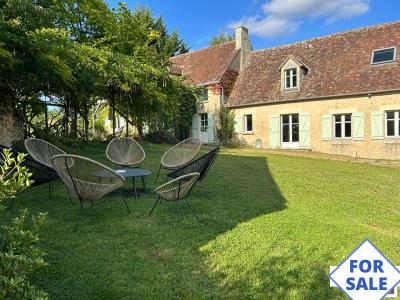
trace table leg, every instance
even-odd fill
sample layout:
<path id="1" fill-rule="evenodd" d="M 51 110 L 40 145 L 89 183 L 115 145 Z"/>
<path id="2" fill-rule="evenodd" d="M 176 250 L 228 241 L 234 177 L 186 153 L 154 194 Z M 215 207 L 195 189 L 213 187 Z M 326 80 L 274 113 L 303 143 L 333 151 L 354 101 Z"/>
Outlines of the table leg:
<path id="1" fill-rule="evenodd" d="M 133 185 L 134 195 L 135 199 L 137 199 L 137 195 L 138 197 L 135 183 L 135 177 L 132 177 Z"/>
<path id="2" fill-rule="evenodd" d="M 142 176 L 141 179 L 142 181 L 143 193 L 146 194 L 146 189 L 144 176 Z"/>

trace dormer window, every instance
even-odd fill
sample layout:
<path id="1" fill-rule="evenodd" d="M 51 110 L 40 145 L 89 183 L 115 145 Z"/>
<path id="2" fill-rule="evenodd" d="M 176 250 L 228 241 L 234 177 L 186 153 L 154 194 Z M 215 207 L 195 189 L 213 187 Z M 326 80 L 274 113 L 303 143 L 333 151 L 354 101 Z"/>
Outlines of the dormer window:
<path id="1" fill-rule="evenodd" d="M 288 69 L 284 70 L 284 77 L 285 81 L 284 85 L 286 90 L 295 89 L 297 89 L 297 68 L 290 68 L 292 69 Z"/>
<path id="2" fill-rule="evenodd" d="M 392 48 L 389 48 L 373 50 L 371 61 L 371 64 L 380 64 L 394 62 L 395 60 L 396 52 L 396 48 L 394 47 L 390 47 Z"/>

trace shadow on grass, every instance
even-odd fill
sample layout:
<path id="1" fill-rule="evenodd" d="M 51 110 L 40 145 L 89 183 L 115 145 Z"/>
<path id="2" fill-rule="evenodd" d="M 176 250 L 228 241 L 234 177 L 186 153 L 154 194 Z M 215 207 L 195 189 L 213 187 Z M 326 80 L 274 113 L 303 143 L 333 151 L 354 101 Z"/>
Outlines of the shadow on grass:
<path id="1" fill-rule="evenodd" d="M 117 196 L 109 196 L 110 200 L 95 209 L 86 211 L 81 219 L 79 233 L 72 232 L 78 204 L 71 205 L 63 185 L 58 183 L 51 199 L 47 199 L 46 186 L 38 187 L 23 196 L 13 210 L 27 206 L 31 212 L 48 211 L 49 217 L 41 234 L 43 247 L 47 253 L 48 266 L 34 278 L 36 283 L 50 293 L 51 298 L 62 299 L 183 298 L 260 297 L 279 298 L 290 293 L 301 298 L 317 294 L 324 298 L 329 297 L 330 288 L 321 287 L 321 282 L 326 283 L 325 275 L 316 267 L 304 270 L 303 257 L 295 248 L 281 253 L 275 252 L 273 243 L 262 246 L 263 235 L 269 233 L 268 219 L 286 209 L 285 200 L 270 171 L 266 157 L 244 156 L 220 154 L 204 183 L 212 199 L 206 199 L 199 190 L 194 190 L 190 199 L 200 213 L 201 223 L 196 222 L 187 206 L 181 205 L 182 222 L 178 224 L 175 205 L 166 203 L 157 207 L 151 218 L 148 213 L 155 199 L 153 194 L 136 200 L 130 197 L 129 202 L 132 213 L 127 215 L 122 200 Z M 148 158 L 145 167 L 153 171 L 157 170 L 160 156 L 167 146 L 159 147 L 150 144 L 144 146 Z M 100 149 L 87 150 L 92 158 L 105 162 L 103 145 Z M 148 188 L 154 188 L 153 176 L 147 180 Z M 126 185 L 131 187 L 131 180 Z"/>

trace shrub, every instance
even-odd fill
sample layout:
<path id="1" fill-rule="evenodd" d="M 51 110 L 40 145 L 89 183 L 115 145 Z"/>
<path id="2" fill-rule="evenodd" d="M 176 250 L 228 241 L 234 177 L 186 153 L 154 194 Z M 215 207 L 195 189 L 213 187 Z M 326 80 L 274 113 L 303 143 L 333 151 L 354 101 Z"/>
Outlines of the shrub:
<path id="1" fill-rule="evenodd" d="M 170 133 L 168 132 L 156 131 L 147 134 L 144 136 L 144 140 L 148 142 L 155 143 L 177 144 L 177 139 Z"/>
<path id="2" fill-rule="evenodd" d="M 217 135 L 218 139 L 222 145 L 227 145 L 232 144 L 235 142 L 233 141 L 234 135 L 234 116 L 233 112 L 228 109 L 224 107 L 220 109 L 219 114 L 219 127 L 217 130 Z"/>
<path id="3" fill-rule="evenodd" d="M 18 216 L 13 219 L 10 225 L 2 225 L 0 231 L 0 299 L 47 299 L 47 294 L 30 283 L 29 276 L 32 272 L 46 265 L 43 259 L 43 253 L 38 246 L 39 240 L 38 231 L 45 219 L 45 214 L 40 214 L 37 216 L 32 216 L 32 226 L 27 225 L 28 212 L 27 208 L 20 211 Z M 16 194 L 30 185 L 29 174 L 27 169 L 21 165 L 25 156 L 24 154 L 19 154 L 15 159 L 12 155 L 9 149 L 0 154 L 0 213 L 4 213 L 4 207 L 1 203 L 6 199 L 14 198 Z"/>

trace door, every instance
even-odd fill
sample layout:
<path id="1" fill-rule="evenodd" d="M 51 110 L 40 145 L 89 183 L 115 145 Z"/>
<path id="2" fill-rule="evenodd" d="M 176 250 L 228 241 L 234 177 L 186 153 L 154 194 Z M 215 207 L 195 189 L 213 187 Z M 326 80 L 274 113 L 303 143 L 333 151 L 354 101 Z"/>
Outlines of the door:
<path id="1" fill-rule="evenodd" d="M 299 115 L 297 114 L 284 114 L 286 115 L 281 115 L 281 142 L 282 148 L 291 149 L 298 149 L 299 147 Z"/>
<path id="2" fill-rule="evenodd" d="M 207 113 L 203 113 L 198 115 L 200 116 L 199 120 L 200 124 L 199 125 L 200 130 L 199 134 L 199 138 L 203 143 L 207 143 L 209 142 L 208 137 L 208 117 Z"/>

